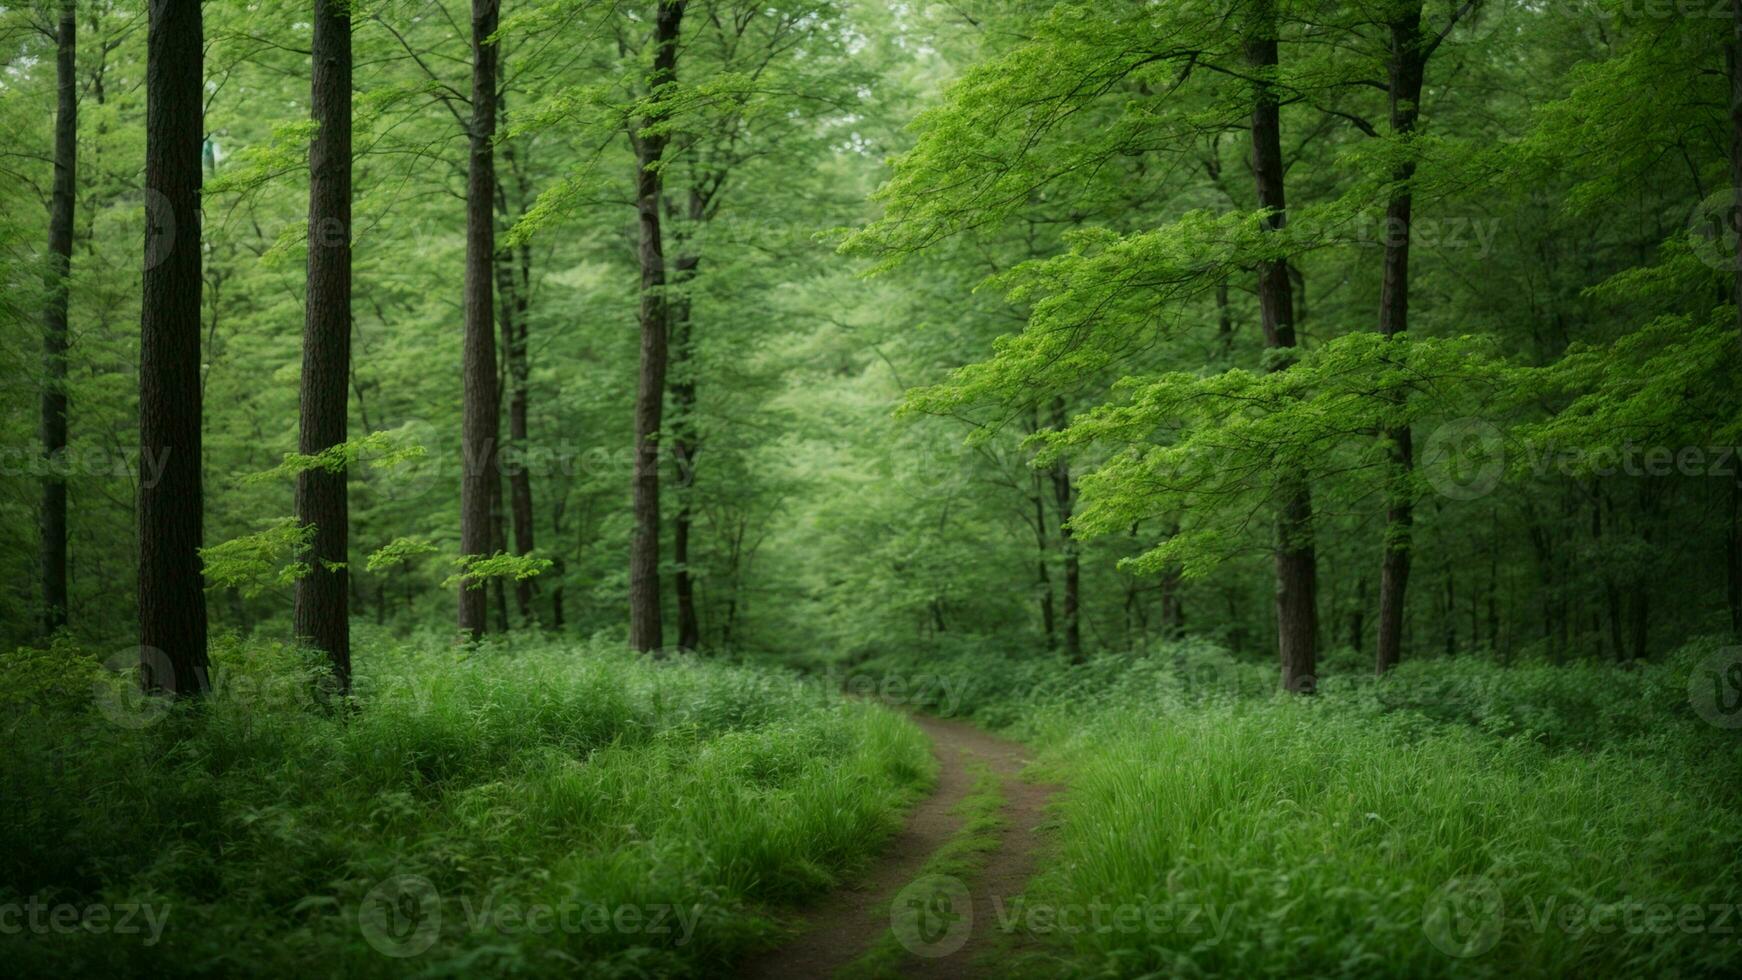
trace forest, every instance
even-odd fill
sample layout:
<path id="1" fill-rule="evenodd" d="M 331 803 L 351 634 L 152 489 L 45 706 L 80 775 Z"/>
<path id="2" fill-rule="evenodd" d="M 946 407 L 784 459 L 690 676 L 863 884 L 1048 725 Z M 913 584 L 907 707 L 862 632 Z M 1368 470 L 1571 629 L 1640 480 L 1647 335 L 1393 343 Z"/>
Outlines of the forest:
<path id="1" fill-rule="evenodd" d="M 1742 0 L 0 0 L 0 835 L 0 954 L 20 976 L 1149 977 L 1729 977 L 1742 965 Z"/>

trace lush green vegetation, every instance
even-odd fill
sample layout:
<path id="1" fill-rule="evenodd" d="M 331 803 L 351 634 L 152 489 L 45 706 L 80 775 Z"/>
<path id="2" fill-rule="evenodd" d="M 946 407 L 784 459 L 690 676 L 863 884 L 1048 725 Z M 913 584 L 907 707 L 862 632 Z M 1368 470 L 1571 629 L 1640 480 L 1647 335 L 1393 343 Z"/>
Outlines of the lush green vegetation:
<path id="1" fill-rule="evenodd" d="M 1270 669 L 1231 662 L 1224 650 L 1197 641 L 1096 660 L 1087 665 L 1015 664 L 976 653 L 925 663 L 867 665 L 874 672 L 942 674 L 925 707 L 962 713 L 1043 747 L 1038 775 L 1071 785 L 1057 813 L 1058 853 L 1024 895 L 1010 897 L 1010 929 L 1043 944 L 1028 960 L 1036 975 L 1206 975 L 1507 976 L 1722 975 L 1742 963 L 1742 928 L 1734 896 L 1742 871 L 1742 754 L 1733 732 L 1712 726 L 1689 706 L 1689 681 L 1716 645 L 1695 644 L 1658 663 L 1625 673 L 1602 667 L 1496 667 L 1473 658 L 1404 665 L 1384 679 L 1327 683 L 1312 701 L 1277 696 Z"/>
<path id="2" fill-rule="evenodd" d="M 1589 0 L 0 0 L 0 828 L 0 953 L 27 973 L 714 975 L 788 943 L 816 899 L 876 862 L 911 802 L 956 765 L 899 712 L 960 714 L 1026 745 L 1046 786 L 983 774 L 948 845 L 911 863 L 970 892 L 1028 832 L 1011 818 L 1056 781 L 1043 861 L 982 962 L 1049 975 L 1736 975 L 1742 961 L 1742 3 Z M 829 962 L 870 977 L 928 966 L 895 932 Z"/>
<path id="3" fill-rule="evenodd" d="M 0 941 L 7 962 L 23 975 L 87 973 L 292 976 L 320 967 L 359 976 L 454 970 L 569 975 L 582 963 L 591 975 L 699 974 L 781 935 L 775 918 L 862 867 L 897 824 L 901 807 L 930 780 L 933 764 L 922 735 L 901 718 L 776 671 L 690 660 L 655 665 L 612 644 L 555 643 L 526 636 L 456 651 L 442 634 L 403 644 L 371 631 L 360 637 L 355 709 L 335 714 L 314 707 L 308 658 L 284 647 L 226 639 L 214 649 L 225 683 L 197 709 L 164 707 L 124 688 L 93 698 L 93 685 L 115 684 L 97 662 L 63 646 L 6 662 L 28 681 L 5 692 L 7 754 L 0 761 L 0 815 L 16 843 L 3 857 L 8 904 L 34 894 L 49 909 L 15 913 Z M 118 911 L 89 929 L 83 910 L 98 903 Z M 70 927 L 51 918 L 58 905 L 81 909 Z M 412 901 L 399 925 L 388 910 L 402 892 Z"/>

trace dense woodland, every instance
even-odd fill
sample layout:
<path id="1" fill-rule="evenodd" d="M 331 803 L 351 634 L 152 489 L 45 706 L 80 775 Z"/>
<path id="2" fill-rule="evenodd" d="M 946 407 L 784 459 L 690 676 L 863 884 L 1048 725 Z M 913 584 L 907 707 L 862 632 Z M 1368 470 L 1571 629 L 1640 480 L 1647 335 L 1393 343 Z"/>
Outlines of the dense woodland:
<path id="1" fill-rule="evenodd" d="M 1448 954 L 1421 910 L 1447 881 L 1498 881 L 1495 892 L 1611 902 L 1742 902 L 1742 453 L 1742 5 L 1698 0 L 469 0 L 9 0 L 0 4 L 0 662 L 12 677 L 0 819 L 43 847 L 5 860 L 0 897 L 156 895 L 180 914 L 160 947 L 100 938 L 30 947 L 30 965 L 195 973 L 597 968 L 599 975 L 703 974 L 768 948 L 821 891 L 860 872 L 938 772 L 921 733 L 885 707 L 835 696 L 843 670 L 910 709 L 966 716 L 1034 746 L 1054 782 L 1057 861 L 1029 897 L 1226 903 L 1241 940 L 1028 935 L 1035 974 L 1723 975 L 1742 958 L 1734 929 L 1606 935 L 1509 929 Z M 449 922 L 429 960 L 377 958 L 353 927 L 371 882 L 410 866 L 444 896 L 561 888 L 713 898 L 696 946 L 572 932 L 494 944 Z M 1393 823 L 1379 860 L 1351 826 Z M 778 844 L 712 837 L 735 818 Z M 860 972 L 906 971 L 898 954 L 869 956 Z M 577 827 L 573 853 L 540 836 Z"/>

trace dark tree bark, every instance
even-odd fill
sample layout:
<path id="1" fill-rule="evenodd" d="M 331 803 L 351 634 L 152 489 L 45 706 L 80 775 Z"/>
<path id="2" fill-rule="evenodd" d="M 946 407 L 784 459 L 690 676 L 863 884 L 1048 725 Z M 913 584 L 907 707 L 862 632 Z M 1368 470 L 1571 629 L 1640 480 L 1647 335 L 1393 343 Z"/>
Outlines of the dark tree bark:
<path id="1" fill-rule="evenodd" d="M 1387 509 L 1380 578 L 1376 673 L 1383 674 L 1400 662 L 1404 610 L 1412 556 L 1413 526 L 1411 475 L 1413 464 L 1412 433 L 1408 425 L 1395 425 L 1382 432 L 1389 456 L 1386 475 Z M 1407 330 L 1409 303 L 1409 259 L 1412 231 L 1412 180 L 1416 164 L 1407 155 L 1391 174 L 1393 184 L 1386 214 L 1378 331 L 1391 339 Z M 1389 24 L 1391 56 L 1388 69 L 1391 131 L 1394 138 L 1406 141 L 1415 133 L 1427 54 L 1421 29 L 1422 5 L 1416 2 L 1400 10 L 1397 19 Z M 1394 399 L 1400 408 L 1404 395 Z"/>
<path id="2" fill-rule="evenodd" d="M 523 241 L 515 250 L 503 249 L 496 258 L 500 326 L 509 393 L 508 404 L 509 443 L 520 456 L 508 470 L 510 512 L 512 519 L 516 554 L 525 556 L 534 550 L 533 504 L 530 473 L 523 454 L 528 444 L 529 372 L 527 338 L 530 291 L 531 246 Z M 523 623 L 530 624 L 534 618 L 533 606 L 537 580 L 529 578 L 516 581 L 516 604 Z M 529 194 L 526 177 L 519 168 L 512 140 L 502 143 L 504 158 L 517 181 L 522 214 Z M 506 186 L 497 180 L 497 205 L 505 226 L 511 217 Z"/>
<path id="3" fill-rule="evenodd" d="M 500 474 L 493 483 L 490 505 L 490 552 L 496 555 L 507 551 L 505 526 L 507 520 L 504 510 Z M 502 576 L 490 579 L 489 589 L 492 603 L 496 613 L 496 628 L 498 632 L 508 632 L 510 627 L 506 585 Z"/>
<path id="4" fill-rule="evenodd" d="M 1282 686 L 1292 693 L 1311 693 L 1316 687 L 1316 559 L 1312 534 L 1312 507 L 1310 491 L 1302 475 L 1289 473 L 1280 478 L 1275 550 L 1276 596 Z M 1269 212 L 1264 224 L 1270 232 L 1280 232 L 1286 224 L 1285 186 L 1280 137 L 1280 109 L 1274 82 L 1278 61 L 1276 14 L 1272 0 L 1256 0 L 1245 53 L 1257 79 L 1251 128 L 1253 168 L 1259 206 Z M 1277 350 L 1295 347 L 1295 314 L 1288 261 L 1280 259 L 1259 262 L 1258 287 L 1262 325 L 1267 347 Z M 1286 369 L 1287 360 L 1277 359 L 1274 370 Z"/>
<path id="5" fill-rule="evenodd" d="M 311 112 L 320 129 L 311 145 L 306 308 L 300 400 L 300 453 L 313 454 L 346 442 L 351 343 L 351 21 L 343 0 L 314 0 L 312 56 Z M 350 679 L 348 559 L 348 472 L 314 469 L 298 474 L 296 500 L 298 521 L 315 526 L 308 573 L 296 583 L 293 634 L 328 654 L 338 692 L 348 692 Z"/>
<path id="6" fill-rule="evenodd" d="M 696 278 L 701 259 L 692 240 L 682 246 L 673 263 L 672 285 L 677 289 L 669 304 L 671 372 L 670 385 L 674 414 L 671 424 L 676 504 L 673 535 L 674 575 L 680 649 L 693 650 L 700 646 L 700 630 L 695 601 L 693 578 L 689 571 L 692 518 L 692 496 L 699 446 L 696 425 L 697 383 L 690 296 L 683 290 Z M 708 199 L 704 192 L 693 187 L 688 195 L 686 219 L 692 230 L 708 218 Z"/>
<path id="7" fill-rule="evenodd" d="M 1048 538 L 1040 471 L 1036 470 L 1033 475 L 1033 487 L 1031 498 L 1034 511 L 1034 523 L 1037 549 L 1036 580 L 1045 639 L 1049 650 L 1056 649 L 1057 643 L 1055 617 L 1054 594 L 1048 566 Z"/>
<path id="8" fill-rule="evenodd" d="M 469 556 L 489 555 L 493 543 L 492 499 L 499 491 L 497 452 L 499 400 L 493 322 L 494 203 L 495 179 L 492 141 L 495 129 L 498 46 L 491 38 L 497 29 L 499 0 L 472 0 L 473 66 L 467 201 L 467 240 L 464 294 L 463 384 L 464 388 L 462 451 L 464 455 L 461 500 L 461 554 Z M 487 592 L 467 580 L 459 585 L 458 618 L 460 630 L 475 639 L 487 631 Z"/>
<path id="9" fill-rule="evenodd" d="M 636 181 L 641 279 L 639 320 L 641 337 L 635 416 L 635 452 L 633 466 L 633 525 L 629 563 L 630 645 L 638 651 L 658 651 L 663 645 L 659 574 L 660 510 L 659 440 L 666 384 L 668 312 L 665 295 L 666 273 L 661 229 L 662 177 L 660 169 L 668 139 L 664 133 L 649 130 L 663 115 L 657 107 L 630 132 L 637 163 Z M 687 0 L 656 0 L 652 66 L 648 81 L 649 92 L 657 106 L 664 88 L 675 81 L 678 38 Z"/>
<path id="10" fill-rule="evenodd" d="M 186 697 L 209 690 L 205 590 L 198 551 L 203 535 L 200 333 L 202 277 L 200 193 L 201 183 L 203 29 L 199 0 L 150 0 L 146 76 L 146 159 L 147 226 L 142 283 L 139 416 L 140 420 L 139 558 L 138 593 L 142 685 Z"/>
<path id="11" fill-rule="evenodd" d="M 1080 584 L 1079 563 L 1074 533 L 1069 525 L 1073 513 L 1074 493 L 1068 463 L 1062 458 L 1056 462 L 1051 471 L 1058 521 L 1063 568 L 1063 581 L 1061 617 L 1067 661 L 1074 664 L 1084 663 L 1085 659 L 1081 644 L 1079 619 L 1080 599 Z M 1063 400 L 1055 398 L 1052 405 L 1052 420 L 1055 427 L 1061 430 L 1067 425 Z"/>
<path id="12" fill-rule="evenodd" d="M 67 578 L 67 487 L 63 467 L 68 435 L 67 351 L 68 343 L 69 272 L 73 244 L 77 142 L 76 14 L 74 0 L 62 0 L 57 35 L 57 103 L 54 145 L 54 173 L 49 216 L 49 247 L 48 294 L 44 317 L 44 354 L 46 378 L 41 398 L 40 437 L 47 463 L 40 520 L 40 563 L 44 634 L 50 634 L 66 624 L 68 613 Z"/>

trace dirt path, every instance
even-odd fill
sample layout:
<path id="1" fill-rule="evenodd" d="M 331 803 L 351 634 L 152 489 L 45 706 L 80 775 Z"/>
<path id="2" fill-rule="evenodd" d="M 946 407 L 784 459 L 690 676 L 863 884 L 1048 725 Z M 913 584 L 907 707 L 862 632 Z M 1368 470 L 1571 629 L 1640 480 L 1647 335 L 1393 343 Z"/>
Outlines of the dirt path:
<path id="1" fill-rule="evenodd" d="M 973 762 L 983 763 L 1001 777 L 1004 802 L 1000 815 L 1005 824 L 997 848 L 988 855 L 983 868 L 962 883 L 972 904 L 972 926 L 965 943 L 946 953 L 956 943 L 921 944 L 903 964 L 903 976 L 952 978 L 1000 975 L 995 965 L 976 962 L 981 956 L 998 948 L 998 909 L 1020 894 L 1037 868 L 1038 830 L 1046 801 L 1058 787 L 1024 782 L 1017 776 L 1029 760 L 1028 748 L 960 721 L 914 715 L 913 720 L 931 738 L 940 769 L 934 794 L 915 806 L 904 829 L 892 839 L 864 879 L 829 895 L 806 914 L 804 930 L 790 943 L 748 963 L 739 975 L 748 978 L 824 980 L 865 952 L 891 929 L 890 902 L 917 877 L 932 854 L 958 831 L 962 819 L 951 812 L 974 788 Z"/>

